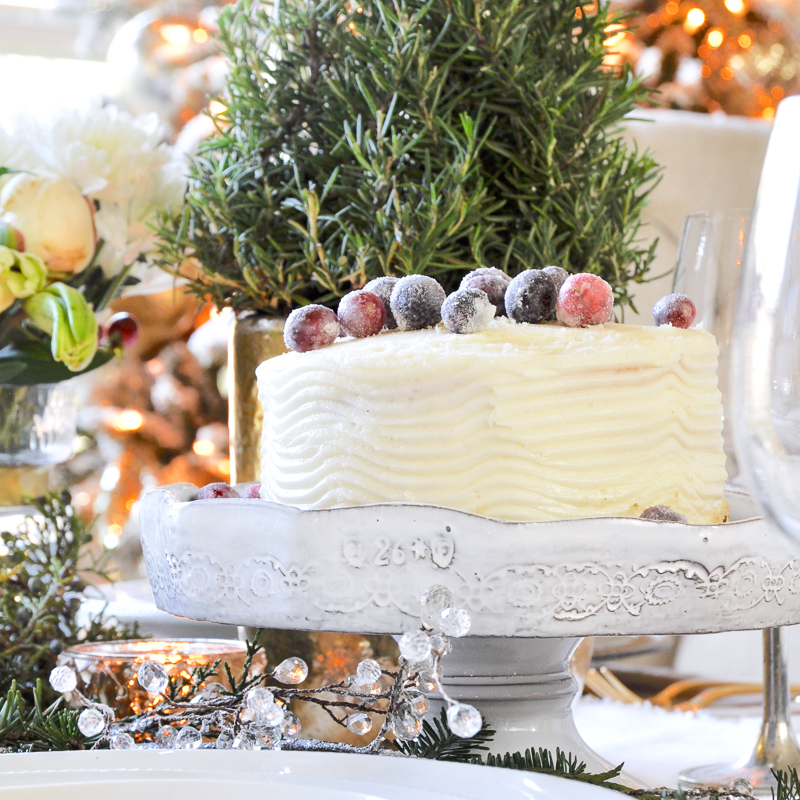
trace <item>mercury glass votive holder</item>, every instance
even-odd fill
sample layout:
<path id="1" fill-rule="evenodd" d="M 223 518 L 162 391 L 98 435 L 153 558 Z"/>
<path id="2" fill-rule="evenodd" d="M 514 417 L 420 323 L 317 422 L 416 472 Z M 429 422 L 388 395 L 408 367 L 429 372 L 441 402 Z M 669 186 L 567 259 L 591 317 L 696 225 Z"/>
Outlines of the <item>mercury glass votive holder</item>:
<path id="1" fill-rule="evenodd" d="M 137 679 L 139 666 L 146 661 L 154 661 L 163 665 L 172 680 L 180 686 L 176 700 L 186 698 L 191 692 L 192 670 L 219 662 L 215 671 L 206 679 L 205 683 L 217 681 L 228 687 L 224 665 L 228 665 L 234 677 L 239 678 L 243 670 L 246 657 L 246 644 L 235 640 L 218 640 L 184 639 L 180 640 L 126 640 L 78 645 L 63 652 L 58 659 L 59 664 L 73 667 L 78 675 L 78 687 L 84 695 L 111 707 L 119 719 L 151 709 L 163 701 L 163 696 L 150 694 L 141 687 Z M 263 653 L 258 653 L 250 669 L 261 670 L 265 667 Z"/>

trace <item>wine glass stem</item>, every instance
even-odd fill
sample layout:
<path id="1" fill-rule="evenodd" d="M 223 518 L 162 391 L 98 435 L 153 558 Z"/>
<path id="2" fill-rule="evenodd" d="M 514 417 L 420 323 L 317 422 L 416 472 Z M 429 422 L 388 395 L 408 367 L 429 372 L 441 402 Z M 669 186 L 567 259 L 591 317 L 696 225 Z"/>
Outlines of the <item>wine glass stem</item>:
<path id="1" fill-rule="evenodd" d="M 786 659 L 783 649 L 781 627 L 764 629 L 764 715 L 760 735 L 753 756 L 753 761 L 762 764 L 782 765 L 796 763 L 797 745 L 791 725 L 790 716 L 790 706 Z"/>

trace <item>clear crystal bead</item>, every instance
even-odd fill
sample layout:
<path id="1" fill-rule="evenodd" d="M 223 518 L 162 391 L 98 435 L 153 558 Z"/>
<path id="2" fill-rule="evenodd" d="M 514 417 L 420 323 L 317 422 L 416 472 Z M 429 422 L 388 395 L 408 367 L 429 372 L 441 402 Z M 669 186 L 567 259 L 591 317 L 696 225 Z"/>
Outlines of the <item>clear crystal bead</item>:
<path id="1" fill-rule="evenodd" d="M 421 717 L 425 715 L 430 707 L 427 699 L 422 693 L 411 690 L 405 693 L 405 698 L 413 707 L 416 713 Z"/>
<path id="2" fill-rule="evenodd" d="M 279 727 L 275 726 L 264 726 L 258 728 L 255 732 L 258 742 L 257 747 L 265 749 L 272 749 L 281 739 L 281 731 Z"/>
<path id="3" fill-rule="evenodd" d="M 248 708 L 244 708 L 240 713 L 239 717 L 242 722 L 254 722 L 256 718 L 256 712 Z"/>
<path id="4" fill-rule="evenodd" d="M 134 738 L 126 732 L 117 731 L 112 733 L 109 738 L 111 749 L 121 749 L 119 750 L 136 749 L 136 744 Z"/>
<path id="5" fill-rule="evenodd" d="M 104 732 L 107 726 L 105 717 L 101 712 L 94 708 L 86 708 L 80 714 L 78 720 L 78 727 L 80 732 L 87 737 L 94 737 Z"/>
<path id="6" fill-rule="evenodd" d="M 431 644 L 429 636 L 424 631 L 410 631 L 403 634 L 399 641 L 399 648 L 401 656 L 409 662 L 421 662 L 428 658 L 431 652 Z"/>
<path id="7" fill-rule="evenodd" d="M 753 787 L 750 782 L 743 778 L 736 778 L 731 785 L 731 789 L 741 794 L 749 795 L 753 795 Z"/>
<path id="8" fill-rule="evenodd" d="M 245 695 L 245 706 L 257 714 L 261 713 L 269 707 L 275 705 L 275 700 L 273 692 L 263 687 L 257 687 L 249 690 Z"/>
<path id="9" fill-rule="evenodd" d="M 447 656 L 451 651 L 451 645 L 447 636 L 440 632 L 430 634 L 430 637 L 432 649 L 439 653 L 442 656 Z"/>
<path id="10" fill-rule="evenodd" d="M 308 673 L 308 666 L 303 660 L 297 657 L 290 657 L 281 662 L 275 669 L 272 676 L 278 681 L 285 684 L 299 684 L 306 680 Z"/>
<path id="11" fill-rule="evenodd" d="M 68 693 L 73 691 L 77 686 L 77 676 L 74 670 L 67 666 L 60 666 L 53 669 L 50 673 L 49 678 L 49 682 L 51 686 L 56 692 L 63 693 Z"/>
<path id="12" fill-rule="evenodd" d="M 202 743 L 202 734 L 196 728 L 187 725 L 181 728 L 176 737 L 174 747 L 178 749 L 196 749 L 200 747 Z"/>
<path id="13" fill-rule="evenodd" d="M 264 708 L 256 714 L 256 721 L 259 725 L 269 727 L 279 726 L 284 718 L 285 712 L 283 706 L 273 703 Z"/>
<path id="14" fill-rule="evenodd" d="M 291 712 L 286 711 L 282 722 L 281 723 L 281 730 L 284 736 L 289 737 L 295 736 L 301 730 L 301 723 L 297 716 Z"/>
<path id="15" fill-rule="evenodd" d="M 203 691 L 211 696 L 218 696 L 227 690 L 225 686 L 221 683 L 217 682 L 209 682 L 203 689 Z"/>
<path id="16" fill-rule="evenodd" d="M 250 750 L 258 749 L 260 743 L 255 734 L 248 730 L 242 730 L 234 738 L 231 745 L 231 749 Z"/>
<path id="17" fill-rule="evenodd" d="M 455 638 L 459 638 L 467 635 L 471 627 L 471 619 L 469 614 L 464 608 L 458 608 L 450 607 L 444 609 L 440 615 L 440 625 L 443 632 L 447 635 Z"/>
<path id="18" fill-rule="evenodd" d="M 177 730 L 171 726 L 166 725 L 159 728 L 156 734 L 155 739 L 158 746 L 166 749 L 174 747 L 177 736 Z"/>
<path id="19" fill-rule="evenodd" d="M 462 738 L 470 738 L 480 731 L 482 723 L 482 719 L 480 714 L 477 709 L 470 705 L 461 703 L 457 703 L 448 707 L 446 714 L 449 727 L 454 734 Z"/>
<path id="20" fill-rule="evenodd" d="M 421 605 L 421 621 L 426 628 L 433 630 L 438 630 L 440 623 L 440 612 L 453 604 L 453 595 L 447 587 L 440 585 L 434 585 L 427 589 L 422 596 Z"/>
<path id="21" fill-rule="evenodd" d="M 348 716 L 347 721 L 347 728 L 352 732 L 358 735 L 366 735 L 372 730 L 372 722 L 369 716 L 364 713 L 356 713 Z"/>
<path id="22" fill-rule="evenodd" d="M 372 685 L 380 680 L 382 673 L 381 668 L 377 661 L 373 659 L 365 659 L 358 664 L 356 674 L 356 680 L 359 686 Z"/>
<path id="23" fill-rule="evenodd" d="M 422 729 L 422 721 L 411 704 L 407 702 L 401 702 L 393 714 L 390 723 L 393 731 L 396 737 L 403 740 L 415 739 L 420 733 Z"/>
<path id="24" fill-rule="evenodd" d="M 216 740 L 215 745 L 216 749 L 231 749 L 234 740 L 234 736 L 231 730 L 221 730 Z"/>
<path id="25" fill-rule="evenodd" d="M 437 677 L 432 667 L 426 667 L 418 671 L 417 684 L 420 691 L 429 694 L 437 691 L 439 687 Z"/>
<path id="26" fill-rule="evenodd" d="M 163 693 L 166 689 L 169 681 L 168 674 L 163 665 L 155 661 L 149 660 L 142 663 L 138 669 L 137 678 L 140 685 L 149 693 L 158 695 Z"/>

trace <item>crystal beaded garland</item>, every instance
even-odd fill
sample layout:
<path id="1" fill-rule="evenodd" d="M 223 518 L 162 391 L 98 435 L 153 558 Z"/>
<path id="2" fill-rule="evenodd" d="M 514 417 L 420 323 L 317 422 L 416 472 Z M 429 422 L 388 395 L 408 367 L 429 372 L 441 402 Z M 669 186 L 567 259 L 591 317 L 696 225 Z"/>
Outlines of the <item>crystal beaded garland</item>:
<path id="1" fill-rule="evenodd" d="M 280 725 L 283 735 L 287 737 L 295 736 L 301 729 L 301 724 L 299 718 L 291 712 L 285 712 L 283 719 Z"/>
<path id="2" fill-rule="evenodd" d="M 50 673 L 49 678 L 49 682 L 51 686 L 56 692 L 63 693 L 68 693 L 73 691 L 77 686 L 77 676 L 74 670 L 67 666 L 60 666 L 53 669 Z"/>
<path id="3" fill-rule="evenodd" d="M 425 591 L 421 600 L 421 620 L 423 625 L 427 628 L 433 630 L 439 630 L 441 612 L 446 608 L 451 607 L 453 603 L 453 596 L 451 592 L 447 587 L 440 585 L 434 585 Z"/>
<path id="4" fill-rule="evenodd" d="M 424 631 L 410 631 L 403 634 L 398 643 L 401 656 L 409 662 L 421 662 L 428 658 L 431 652 L 431 644 L 429 636 Z"/>
<path id="5" fill-rule="evenodd" d="M 347 728 L 352 732 L 358 735 L 366 735 L 372 730 L 372 722 L 369 716 L 364 713 L 357 713 L 355 714 L 350 714 L 347 719 Z"/>
<path id="6" fill-rule="evenodd" d="M 128 733 L 116 731 L 109 736 L 109 741 L 111 749 L 117 749 L 121 750 L 136 749 L 136 744 L 134 738 Z"/>
<path id="7" fill-rule="evenodd" d="M 155 738 L 157 745 L 162 748 L 167 749 L 171 748 L 174 746 L 177 735 L 176 729 L 168 725 L 165 725 L 158 729 Z"/>
<path id="8" fill-rule="evenodd" d="M 440 614 L 439 618 L 441 630 L 448 636 L 459 638 L 466 636 L 471 627 L 471 619 L 467 611 L 461 608 L 445 608 Z"/>
<path id="9" fill-rule="evenodd" d="M 140 685 L 149 693 L 158 695 L 163 693 L 167 688 L 169 681 L 168 674 L 163 665 L 155 661 L 149 660 L 142 663 L 138 668 L 137 679 Z"/>
<path id="10" fill-rule="evenodd" d="M 259 745 L 259 742 L 255 734 L 247 730 L 242 730 L 236 735 L 231 744 L 231 749 L 246 750 L 251 750 L 258 749 Z"/>
<path id="11" fill-rule="evenodd" d="M 358 664 L 356 672 L 356 681 L 359 686 L 370 686 L 379 681 L 382 673 L 380 665 L 373 659 L 365 659 Z"/>
<path id="12" fill-rule="evenodd" d="M 422 729 L 422 721 L 412 704 L 403 700 L 393 714 L 390 721 L 391 727 L 396 737 L 403 740 L 415 739 L 420 733 Z"/>
<path id="13" fill-rule="evenodd" d="M 405 698 L 412 706 L 417 714 L 421 717 L 425 715 L 430 707 L 427 698 L 422 693 L 412 690 L 405 693 Z"/>
<path id="14" fill-rule="evenodd" d="M 86 708 L 80 714 L 78 720 L 78 730 L 85 736 L 90 738 L 98 735 L 104 732 L 107 726 L 105 717 L 101 712 L 94 708 Z"/>
<path id="15" fill-rule="evenodd" d="M 231 749 L 234 740 L 234 736 L 231 731 L 226 729 L 221 731 L 216 739 L 215 746 L 216 749 Z"/>
<path id="16" fill-rule="evenodd" d="M 446 714 L 449 727 L 453 733 L 462 738 L 470 738 L 480 731 L 482 720 L 481 716 L 477 709 L 470 705 L 461 703 L 455 703 L 447 708 Z"/>
<path id="17" fill-rule="evenodd" d="M 281 683 L 293 685 L 301 683 L 306 680 L 308 673 L 308 666 L 303 660 L 297 657 L 290 657 L 280 663 L 273 672 L 273 677 Z"/>
<path id="18" fill-rule="evenodd" d="M 256 721 L 259 725 L 271 727 L 278 726 L 282 723 L 285 715 L 284 708 L 280 705 L 272 703 L 256 713 Z"/>
<path id="19" fill-rule="evenodd" d="M 191 726 L 182 727 L 176 736 L 174 745 L 176 749 L 196 749 L 200 747 L 202 743 L 202 735 L 197 729 Z"/>
<path id="20" fill-rule="evenodd" d="M 258 714 L 264 711 L 269 707 L 275 705 L 275 701 L 274 694 L 268 689 L 261 687 L 256 687 L 247 691 L 245 695 L 245 704 L 247 708 Z"/>
<path id="21" fill-rule="evenodd" d="M 274 747 L 281 739 L 281 731 L 279 727 L 271 726 L 263 726 L 254 730 L 257 741 L 257 747 L 260 749 L 269 749 Z"/>

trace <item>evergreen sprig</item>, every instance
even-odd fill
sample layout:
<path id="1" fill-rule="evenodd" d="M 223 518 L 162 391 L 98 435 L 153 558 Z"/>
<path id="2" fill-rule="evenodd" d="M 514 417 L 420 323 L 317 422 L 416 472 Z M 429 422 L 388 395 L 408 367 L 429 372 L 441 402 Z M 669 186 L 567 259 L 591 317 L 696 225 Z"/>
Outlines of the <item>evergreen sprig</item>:
<path id="1" fill-rule="evenodd" d="M 619 136 L 620 122 L 649 91 L 625 68 L 615 71 L 603 65 L 607 25 L 625 20 L 604 2 L 589 5 L 571 0 L 525 3 L 514 0 L 367 0 L 357 5 L 345 0 L 302 0 L 281 4 L 275 19 L 257 2 L 241 0 L 221 13 L 219 43 L 230 66 L 223 116 L 217 118 L 218 135 L 203 145 L 192 163 L 186 206 L 180 219 L 162 219 L 160 263 L 170 270 L 191 256 L 199 268 L 189 281 L 194 291 L 221 306 L 279 314 L 310 301 L 335 306 L 339 297 L 378 275 L 430 274 L 452 291 L 466 270 L 494 265 L 513 275 L 526 268 L 553 264 L 601 275 L 613 286 L 618 304 L 632 304 L 627 282 L 644 280 L 655 249 L 638 243 L 640 214 L 658 174 L 650 156 L 628 151 Z"/>
<path id="2" fill-rule="evenodd" d="M 88 558 L 87 549 L 92 537 L 89 528 L 75 513 L 67 492 L 31 500 L 36 510 L 16 531 L 0 533 L 0 694 L 6 694 L 13 686 L 28 705 L 35 704 L 37 690 L 43 695 L 45 704 L 54 701 L 58 696 L 49 686 L 47 679 L 63 649 L 79 643 L 127 638 L 136 632 L 101 617 L 89 620 L 87 624 L 79 623 L 77 617 L 87 573 L 107 579 L 101 564 Z"/>
<path id="3" fill-rule="evenodd" d="M 424 719 L 422 730 L 418 738 L 412 741 L 396 740 L 395 745 L 406 755 L 421 758 L 467 763 L 476 763 L 475 759 L 481 751 L 489 751 L 487 744 L 497 733 L 490 729 L 484 719 L 481 729 L 472 737 L 467 739 L 456 736 L 449 728 L 445 709 L 441 709 L 439 717 L 434 717 L 431 721 Z"/>

